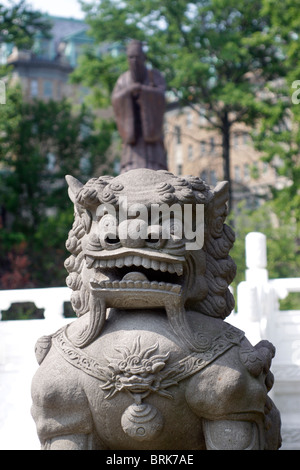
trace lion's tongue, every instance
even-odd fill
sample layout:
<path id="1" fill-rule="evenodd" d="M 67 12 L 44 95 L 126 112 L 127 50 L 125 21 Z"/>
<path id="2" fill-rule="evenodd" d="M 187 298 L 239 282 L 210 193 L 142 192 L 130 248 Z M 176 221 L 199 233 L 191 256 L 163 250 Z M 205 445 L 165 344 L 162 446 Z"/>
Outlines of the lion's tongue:
<path id="1" fill-rule="evenodd" d="M 136 272 L 130 272 L 125 275 L 122 280 L 142 281 L 146 281 L 148 280 L 144 273 Z"/>

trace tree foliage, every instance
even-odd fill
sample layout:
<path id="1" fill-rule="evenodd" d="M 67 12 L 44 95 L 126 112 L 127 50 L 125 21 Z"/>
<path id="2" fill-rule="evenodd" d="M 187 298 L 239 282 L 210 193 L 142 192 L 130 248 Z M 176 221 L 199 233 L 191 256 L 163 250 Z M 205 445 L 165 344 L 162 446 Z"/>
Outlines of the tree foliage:
<path id="1" fill-rule="evenodd" d="M 94 175 L 100 166 L 102 172 L 111 171 L 105 155 L 111 141 L 112 127 L 111 123 L 98 119 L 85 105 L 73 107 L 69 101 L 56 102 L 51 100 L 46 102 L 38 100 L 28 102 L 23 95 L 21 87 L 12 83 L 9 67 L 1 67 L 0 75 L 6 80 L 6 104 L 1 106 L 0 127 L 0 289 L 65 285 L 65 271 L 63 263 L 66 256 L 65 241 L 73 220 L 73 207 L 69 200 L 64 176 L 69 173 L 73 174 L 83 181 Z M 50 30 L 50 25 L 43 15 L 31 8 L 25 1 L 21 0 L 6 7 L 0 4 L 0 42 L 10 43 L 21 49 L 30 48 L 37 33 L 47 36 Z"/>
<path id="2" fill-rule="evenodd" d="M 298 13 L 299 5 L 297 0 L 287 0 L 284 4 L 273 0 L 264 0 L 264 11 L 271 16 L 271 28 L 273 36 L 282 38 L 280 45 L 280 55 L 285 71 L 284 81 L 275 81 L 270 85 L 269 90 L 272 96 L 272 105 L 261 120 L 259 130 L 255 139 L 257 148 L 262 152 L 264 160 L 275 166 L 278 175 L 288 179 L 288 184 L 283 188 L 272 188 L 273 195 L 276 202 L 277 211 L 283 224 L 292 220 L 296 221 L 297 227 L 296 239 L 300 245 L 300 155 L 299 151 L 300 141 L 300 22 Z"/>
<path id="3" fill-rule="evenodd" d="M 49 34 L 50 24 L 40 12 L 33 10 L 29 4 L 27 4 L 25 0 L 21 0 L 16 3 L 11 2 L 10 8 L 0 4 L 0 42 L 12 43 L 16 46 L 22 48 L 29 48 L 32 44 L 35 34 L 39 32 L 46 36 Z"/>
<path id="4" fill-rule="evenodd" d="M 84 105 L 75 113 L 67 99 L 60 102 L 51 101 L 45 102 L 41 101 L 25 102 L 20 87 L 8 87 L 7 104 L 2 107 L 3 112 L 0 117 L 0 206 L 2 210 L 2 228 L 0 238 L 2 269 L 0 273 L 0 283 L 1 287 L 52 286 L 64 284 L 65 272 L 63 265 L 66 254 L 64 247 L 67 233 L 71 226 L 73 218 L 73 209 L 68 197 L 67 186 L 64 178 L 66 174 L 71 174 L 84 181 L 96 174 L 96 169 L 102 165 L 109 171 L 104 154 L 111 143 L 111 135 L 109 124 L 99 123 Z M 17 268 L 22 260 L 22 269 Z"/>

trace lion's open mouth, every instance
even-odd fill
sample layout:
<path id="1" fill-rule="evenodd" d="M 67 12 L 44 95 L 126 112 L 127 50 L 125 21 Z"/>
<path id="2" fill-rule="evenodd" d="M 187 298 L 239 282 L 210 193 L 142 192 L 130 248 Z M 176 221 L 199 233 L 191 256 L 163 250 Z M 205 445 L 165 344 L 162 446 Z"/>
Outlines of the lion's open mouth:
<path id="1" fill-rule="evenodd" d="M 127 292 L 138 290 L 141 294 L 146 291 L 152 291 L 176 294 L 180 294 L 183 283 L 184 263 L 182 258 L 171 256 L 167 254 L 160 253 L 153 258 L 150 250 L 126 250 L 117 257 L 114 252 L 105 253 L 106 255 L 93 260 L 92 265 L 95 271 L 95 276 L 90 282 L 92 290 L 123 290 Z"/>

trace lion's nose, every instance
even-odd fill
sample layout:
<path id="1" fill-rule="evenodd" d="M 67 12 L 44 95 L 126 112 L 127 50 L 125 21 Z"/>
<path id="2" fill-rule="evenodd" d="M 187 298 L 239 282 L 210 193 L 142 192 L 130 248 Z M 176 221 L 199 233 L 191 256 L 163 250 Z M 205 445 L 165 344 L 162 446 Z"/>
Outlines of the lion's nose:
<path id="1" fill-rule="evenodd" d="M 146 222 L 142 220 L 138 219 L 130 219 L 124 221 L 119 224 L 119 238 L 121 243 L 124 247 L 133 248 L 142 248 L 145 244 L 145 240 L 147 237 L 147 230 L 148 226 Z"/>
<path id="2" fill-rule="evenodd" d="M 157 248 L 161 248 L 164 244 L 166 240 L 166 237 L 164 237 L 164 233 L 162 227 L 159 225 L 150 225 L 147 230 L 147 234 L 146 245 L 149 247 Z"/>

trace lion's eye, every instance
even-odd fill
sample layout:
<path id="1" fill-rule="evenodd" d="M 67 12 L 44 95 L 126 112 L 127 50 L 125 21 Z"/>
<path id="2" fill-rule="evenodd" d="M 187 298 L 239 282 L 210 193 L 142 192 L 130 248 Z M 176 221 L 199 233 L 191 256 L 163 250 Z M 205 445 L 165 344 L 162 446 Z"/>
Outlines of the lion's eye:
<path id="1" fill-rule="evenodd" d="M 120 240 L 118 234 L 118 223 L 116 217 L 110 214 L 106 214 L 99 220 L 98 227 L 101 244 L 106 248 L 115 247 L 120 244 Z"/>
<path id="2" fill-rule="evenodd" d="M 99 230 L 102 231 L 107 231 L 117 227 L 118 223 L 116 217 L 110 214 L 106 214 L 100 219 L 99 224 Z"/>

